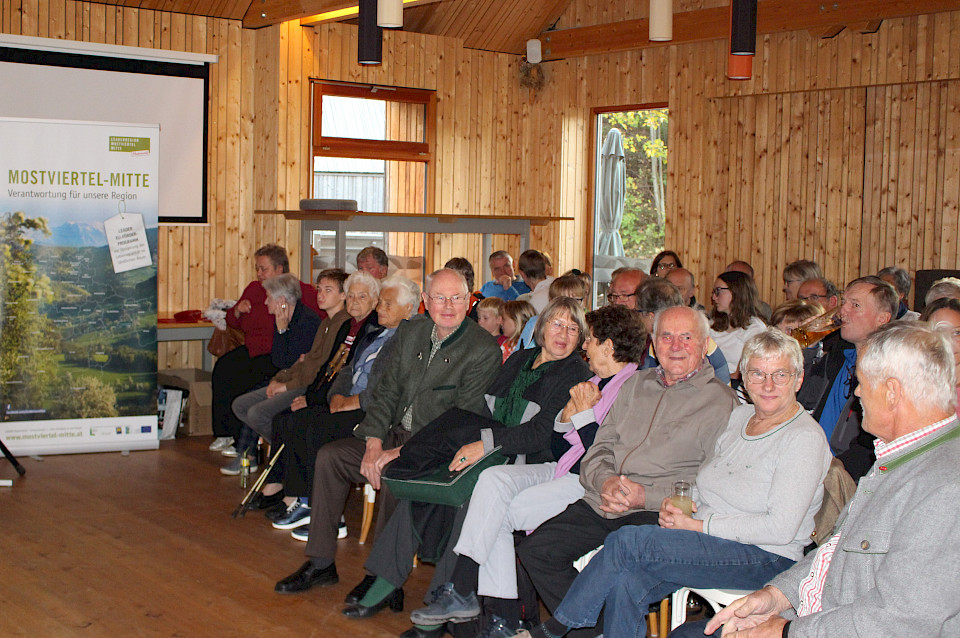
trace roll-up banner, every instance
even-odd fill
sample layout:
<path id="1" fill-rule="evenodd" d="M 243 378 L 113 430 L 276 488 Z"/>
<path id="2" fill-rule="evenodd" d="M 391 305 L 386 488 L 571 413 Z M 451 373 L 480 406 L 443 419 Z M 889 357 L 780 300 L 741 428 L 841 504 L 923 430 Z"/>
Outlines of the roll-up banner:
<path id="1" fill-rule="evenodd" d="M 159 126 L 155 125 L 0 118 L 0 393 L 0 437 L 15 455 L 150 449 L 158 447 L 156 386 L 157 352 L 156 338 Z"/>

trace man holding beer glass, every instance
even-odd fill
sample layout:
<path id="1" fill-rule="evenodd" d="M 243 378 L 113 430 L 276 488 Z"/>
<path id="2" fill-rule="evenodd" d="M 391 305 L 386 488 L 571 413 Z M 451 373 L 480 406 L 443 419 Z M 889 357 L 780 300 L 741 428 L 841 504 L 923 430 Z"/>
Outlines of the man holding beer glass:
<path id="1" fill-rule="evenodd" d="M 814 526 L 814 515 L 820 509 L 823 493 L 822 483 L 832 458 L 823 431 L 796 400 L 796 392 L 803 380 L 801 349 L 794 339 L 771 327 L 746 341 L 739 369 L 753 404 L 735 408 L 724 431 L 697 474 L 692 497 L 693 517 L 687 515 L 667 497 L 660 503 L 659 526 L 626 526 L 608 535 L 603 548 L 582 571 L 550 620 L 532 631 L 532 636 L 561 636 L 571 629 L 596 625 L 601 608 L 605 608 L 603 635 L 615 637 L 640 635 L 648 607 L 681 587 L 751 589 L 760 586 L 801 558 Z"/>
<path id="2" fill-rule="evenodd" d="M 851 281 L 846 287 L 837 317 L 840 323 L 839 334 L 835 333 L 822 339 L 824 355 L 807 367 L 802 387 L 797 394 L 797 399 L 821 425 L 826 434 L 833 454 L 839 458 L 853 479 L 858 480 L 869 468 L 873 461 L 872 444 L 873 437 L 861 432 L 859 399 L 852 394 L 856 384 L 854 371 L 857 359 L 857 349 L 872 333 L 895 317 L 899 301 L 896 291 L 891 285 L 876 277 L 868 276 Z"/>

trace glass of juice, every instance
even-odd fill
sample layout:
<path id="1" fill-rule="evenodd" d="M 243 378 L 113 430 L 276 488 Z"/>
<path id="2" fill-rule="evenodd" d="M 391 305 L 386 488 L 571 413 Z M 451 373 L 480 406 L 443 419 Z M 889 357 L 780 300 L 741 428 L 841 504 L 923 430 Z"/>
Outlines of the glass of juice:
<path id="1" fill-rule="evenodd" d="M 674 485 L 673 495 L 671 497 L 671 502 L 674 506 L 683 511 L 685 515 L 692 516 L 692 484 L 686 481 L 676 481 Z"/>

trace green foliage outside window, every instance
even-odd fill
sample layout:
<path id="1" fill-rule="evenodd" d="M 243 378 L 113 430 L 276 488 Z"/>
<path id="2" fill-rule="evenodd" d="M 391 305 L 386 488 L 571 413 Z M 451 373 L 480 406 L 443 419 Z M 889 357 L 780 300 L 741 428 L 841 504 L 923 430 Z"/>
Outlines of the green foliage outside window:
<path id="1" fill-rule="evenodd" d="M 651 258 L 664 248 L 665 191 L 666 181 L 668 109 L 649 109 L 645 110 L 607 113 L 601 115 L 601 129 L 599 138 L 601 144 L 610 128 L 618 128 L 622 134 L 626 166 L 626 185 L 623 217 L 620 230 L 626 257 L 640 259 Z"/>

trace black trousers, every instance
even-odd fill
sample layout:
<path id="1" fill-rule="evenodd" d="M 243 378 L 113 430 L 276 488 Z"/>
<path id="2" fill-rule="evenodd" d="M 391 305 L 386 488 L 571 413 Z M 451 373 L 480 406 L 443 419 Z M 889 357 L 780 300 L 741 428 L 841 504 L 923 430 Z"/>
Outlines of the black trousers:
<path id="1" fill-rule="evenodd" d="M 286 410 L 274 418 L 273 426 L 276 442 L 285 444 L 284 450 L 274 469 L 271 482 L 280 482 L 284 484 L 285 494 L 289 496 L 304 497 L 310 496 L 313 484 L 315 463 L 318 451 L 328 443 L 351 436 L 353 429 L 362 419 L 365 414 L 363 410 L 355 410 L 331 413 L 327 406 L 310 405 L 295 412 Z"/>
<path id="2" fill-rule="evenodd" d="M 565 511 L 544 523 L 518 545 L 517 550 L 520 561 L 548 610 L 553 613 L 574 581 L 578 573 L 572 564 L 576 559 L 603 544 L 608 534 L 626 525 L 658 525 L 658 511 L 639 511 L 619 518 L 607 519 L 598 514 L 582 499 L 567 507 Z"/>
<path id="3" fill-rule="evenodd" d="M 218 437 L 227 436 L 237 438 L 243 424 L 235 415 L 232 409 L 232 402 L 239 396 L 267 384 L 272 377 L 279 371 L 272 363 L 270 353 L 251 358 L 246 346 L 240 346 L 217 360 L 212 373 L 212 427 L 214 435 Z"/>

